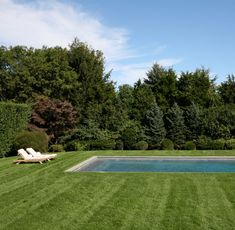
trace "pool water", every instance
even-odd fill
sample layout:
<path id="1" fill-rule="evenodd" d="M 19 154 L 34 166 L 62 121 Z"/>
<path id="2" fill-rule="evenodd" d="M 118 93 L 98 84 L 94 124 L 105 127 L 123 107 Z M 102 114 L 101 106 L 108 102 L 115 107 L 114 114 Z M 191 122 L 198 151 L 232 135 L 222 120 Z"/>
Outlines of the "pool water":
<path id="1" fill-rule="evenodd" d="M 112 159 L 108 158 L 98 158 L 83 166 L 78 169 L 72 171 L 81 171 L 104 172 L 235 172 L 235 160 L 227 160 L 199 159 L 195 160 L 191 159 L 184 160 L 168 159 L 160 159 L 162 160 L 156 159 L 122 159 L 117 158 Z"/>

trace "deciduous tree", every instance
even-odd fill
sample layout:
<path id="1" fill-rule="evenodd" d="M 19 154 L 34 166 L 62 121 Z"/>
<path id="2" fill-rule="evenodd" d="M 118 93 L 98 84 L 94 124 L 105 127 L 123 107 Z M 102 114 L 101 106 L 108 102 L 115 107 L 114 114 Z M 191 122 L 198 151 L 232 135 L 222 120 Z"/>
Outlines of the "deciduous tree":
<path id="1" fill-rule="evenodd" d="M 71 103 L 65 101 L 55 100 L 47 98 L 43 97 L 45 98 L 40 98 L 35 104 L 33 107 L 33 114 L 32 112 L 31 122 L 40 128 L 43 128 L 50 137 L 52 142 L 56 142 L 59 136 L 61 136 L 65 132 L 70 130 L 74 127 L 77 122 L 77 113 L 76 111 L 71 104 Z"/>

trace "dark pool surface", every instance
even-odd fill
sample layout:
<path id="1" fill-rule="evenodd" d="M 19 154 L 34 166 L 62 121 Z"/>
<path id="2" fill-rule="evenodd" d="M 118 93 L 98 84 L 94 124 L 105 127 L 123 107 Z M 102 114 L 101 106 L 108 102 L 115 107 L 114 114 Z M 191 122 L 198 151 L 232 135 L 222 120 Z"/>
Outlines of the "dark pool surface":
<path id="1" fill-rule="evenodd" d="M 235 172 L 235 160 L 204 160 L 206 159 L 200 160 L 168 160 L 170 159 L 165 160 L 151 159 L 152 160 L 140 159 L 99 159 L 99 158 L 95 160 L 75 171 L 81 171 L 104 172 Z"/>

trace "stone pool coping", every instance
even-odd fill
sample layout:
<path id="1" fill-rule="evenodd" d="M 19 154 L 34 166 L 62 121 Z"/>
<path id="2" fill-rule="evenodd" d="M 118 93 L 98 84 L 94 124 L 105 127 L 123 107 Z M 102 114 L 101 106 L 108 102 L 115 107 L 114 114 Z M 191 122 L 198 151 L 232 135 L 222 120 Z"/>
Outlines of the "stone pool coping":
<path id="1" fill-rule="evenodd" d="M 154 160 L 211 160 L 215 161 L 218 160 L 218 161 L 222 160 L 227 161 L 231 160 L 235 160 L 235 156 L 95 156 L 88 158 L 88 159 L 81 162 L 66 170 L 65 172 L 69 172 L 80 171 L 81 168 L 100 158 L 101 160 L 102 158 L 109 159 L 131 159 L 135 158 L 137 160 L 141 160 L 145 159 Z"/>

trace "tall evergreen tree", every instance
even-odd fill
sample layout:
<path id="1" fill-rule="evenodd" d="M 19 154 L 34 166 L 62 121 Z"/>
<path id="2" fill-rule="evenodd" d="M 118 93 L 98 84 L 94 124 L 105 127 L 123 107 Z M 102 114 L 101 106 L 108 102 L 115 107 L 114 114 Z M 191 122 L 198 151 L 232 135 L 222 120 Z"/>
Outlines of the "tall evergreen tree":
<path id="1" fill-rule="evenodd" d="M 146 113 L 144 123 L 145 121 L 144 128 L 145 134 L 150 145 L 155 145 L 160 144 L 160 142 L 164 139 L 166 135 L 166 131 L 164 126 L 163 115 L 163 114 L 160 108 L 155 102 L 151 107 Z"/>
<path id="2" fill-rule="evenodd" d="M 167 137 L 173 141 L 177 148 L 180 148 L 181 145 L 185 143 L 185 126 L 184 121 L 183 112 L 177 104 L 176 102 L 168 111 L 165 116 L 165 123 L 167 131 Z"/>
<path id="3" fill-rule="evenodd" d="M 218 89 L 219 91 L 219 93 L 223 100 L 225 104 L 235 104 L 235 76 L 233 75 L 229 75 L 226 81 L 222 83 L 221 84 Z"/>
<path id="4" fill-rule="evenodd" d="M 233 114 L 227 114 L 226 110 L 222 109 L 218 107 L 214 107 L 210 108 L 204 109 L 203 114 L 203 131 L 204 135 L 211 137 L 213 139 L 225 138 L 229 138 L 231 134 L 230 133 L 230 124 L 229 120 L 233 120 L 232 116 L 231 115 Z M 231 124 L 232 126 L 232 121 Z"/>
<path id="5" fill-rule="evenodd" d="M 184 113 L 184 117 L 186 129 L 186 139 L 189 140 L 196 140 L 202 133 L 202 112 L 199 107 L 196 104 L 192 103 L 193 104 L 185 108 Z"/>
<path id="6" fill-rule="evenodd" d="M 120 85 L 117 94 L 117 98 L 121 106 L 122 112 L 124 116 L 124 113 L 126 117 L 131 117 L 133 112 L 132 110 L 134 103 L 134 98 L 133 94 L 134 88 L 132 86 L 125 84 L 121 86 Z"/>
<path id="7" fill-rule="evenodd" d="M 177 88 L 176 84 L 177 80 L 177 76 L 175 72 L 172 68 L 166 69 L 156 63 L 153 66 L 149 72 L 147 72 L 147 79 L 144 80 L 144 83 L 148 85 L 151 89 L 155 96 L 157 104 L 164 110 L 171 107 L 174 103 L 176 100 L 177 92 Z"/>
<path id="8" fill-rule="evenodd" d="M 151 104 L 155 102 L 155 97 L 151 90 L 151 89 L 148 85 L 144 84 L 139 80 L 138 80 L 134 86 L 133 94 L 134 102 L 133 100 L 132 113 L 130 117 L 132 119 L 133 119 L 137 120 L 141 122 L 144 118 L 144 115 L 146 111 L 150 109 L 151 105 Z"/>
<path id="9" fill-rule="evenodd" d="M 178 96 L 177 103 L 181 106 L 189 106 L 193 103 L 197 104 L 203 107 L 215 106 L 216 105 L 220 103 L 219 98 L 217 92 L 216 94 L 215 79 L 211 79 L 209 70 L 203 69 L 204 68 L 200 69 L 195 70 L 197 71 L 191 72 L 183 72 L 177 82 L 178 92 Z"/>

